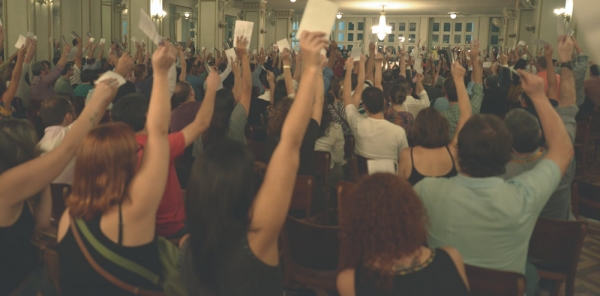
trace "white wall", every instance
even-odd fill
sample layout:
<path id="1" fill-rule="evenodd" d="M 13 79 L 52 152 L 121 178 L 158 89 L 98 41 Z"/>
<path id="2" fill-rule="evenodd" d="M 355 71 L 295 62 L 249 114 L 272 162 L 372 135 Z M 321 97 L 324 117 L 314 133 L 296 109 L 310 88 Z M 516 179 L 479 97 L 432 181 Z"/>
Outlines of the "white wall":
<path id="1" fill-rule="evenodd" d="M 200 24 L 199 39 L 200 47 L 206 47 L 208 52 L 214 47 L 221 48 L 221 46 L 217 46 L 215 35 L 218 27 L 217 26 L 218 21 L 217 16 L 218 11 L 217 2 L 209 1 L 202 1 L 200 9 L 201 10 L 200 17 Z"/>

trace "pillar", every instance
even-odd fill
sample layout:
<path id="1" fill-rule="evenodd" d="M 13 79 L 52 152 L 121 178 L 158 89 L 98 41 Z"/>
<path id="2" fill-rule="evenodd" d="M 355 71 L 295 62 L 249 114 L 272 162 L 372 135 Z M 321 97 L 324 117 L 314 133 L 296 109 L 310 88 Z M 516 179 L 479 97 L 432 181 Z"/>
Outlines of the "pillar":
<path id="1" fill-rule="evenodd" d="M 267 29 L 265 25 L 266 11 L 266 0 L 244 0 L 243 5 L 244 21 L 254 22 L 253 30 L 252 39 L 250 43 L 250 48 L 254 49 L 262 47 L 266 47 L 265 44 L 265 34 Z"/>
<path id="2" fill-rule="evenodd" d="M 222 41 L 218 42 L 219 8 L 218 1 L 212 0 L 203 0 L 200 2 L 198 16 L 199 14 L 199 33 L 198 31 L 199 48 L 206 47 L 208 53 L 215 47 L 218 49 L 222 48 Z"/>
<path id="3" fill-rule="evenodd" d="M 292 42 L 291 36 L 292 30 L 292 20 L 294 16 L 294 10 L 273 10 L 270 14 L 265 21 L 267 32 L 265 35 L 265 41 L 264 43 L 267 47 L 272 44 L 277 42 L 278 40 L 287 39 L 291 46 Z"/>

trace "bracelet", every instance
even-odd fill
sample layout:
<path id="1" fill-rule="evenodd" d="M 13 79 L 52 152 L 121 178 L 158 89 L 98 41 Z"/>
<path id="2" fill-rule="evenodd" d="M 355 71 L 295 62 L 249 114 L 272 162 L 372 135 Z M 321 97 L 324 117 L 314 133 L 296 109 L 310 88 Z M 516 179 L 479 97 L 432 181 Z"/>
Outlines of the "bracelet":
<path id="1" fill-rule="evenodd" d="M 285 65 L 284 64 L 283 69 L 291 69 L 291 66 L 287 65 Z"/>

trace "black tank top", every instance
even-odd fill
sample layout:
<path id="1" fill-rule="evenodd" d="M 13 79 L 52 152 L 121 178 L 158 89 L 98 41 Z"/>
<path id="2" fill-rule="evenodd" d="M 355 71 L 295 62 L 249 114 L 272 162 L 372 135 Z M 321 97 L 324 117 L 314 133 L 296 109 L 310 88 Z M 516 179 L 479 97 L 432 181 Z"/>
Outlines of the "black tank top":
<path id="1" fill-rule="evenodd" d="M 410 176 L 408 180 L 410 184 L 414 185 L 423 179 L 427 177 L 442 177 L 447 178 L 455 176 L 459 173 L 458 172 L 454 163 L 454 159 L 447 145 L 446 148 L 452 160 L 452 169 L 446 175 L 440 176 L 425 176 L 416 170 L 413 157 L 413 147 L 410 148 L 411 160 L 412 164 L 412 168 Z"/>
<path id="2" fill-rule="evenodd" d="M 250 248 L 245 234 L 238 242 L 221 249 L 215 256 L 217 263 L 217 267 L 214 272 L 217 280 L 216 284 L 218 291 L 216 292 L 207 290 L 199 281 L 192 260 L 191 246 L 189 238 L 183 245 L 181 256 L 181 271 L 189 295 L 246 295 L 279 296 L 283 295 L 283 281 L 280 266 L 269 266 L 256 257 Z"/>
<path id="3" fill-rule="evenodd" d="M 13 225 L 6 227 L 0 227 L 0 295 L 7 295 L 14 291 L 33 271 L 39 265 L 38 255 L 36 251 L 36 247 L 30 241 L 35 228 L 35 220 L 31 212 L 27 203 L 23 202 L 22 210 L 19 218 Z"/>
<path id="4" fill-rule="evenodd" d="M 114 285 L 96 272 L 83 255 L 70 229 L 58 246 L 58 250 L 60 266 L 60 287 L 64 296 L 75 295 L 133 295 Z M 104 246 L 114 252 L 139 264 L 155 274 L 161 274 L 161 264 L 159 260 L 158 244 L 156 239 L 149 243 L 138 247 L 126 247 L 113 242 L 103 234 L 100 228 L 100 216 L 85 222 L 95 238 Z M 81 238 L 90 254 L 100 266 L 112 275 L 125 282 L 138 287 L 149 290 L 162 291 L 162 288 L 156 286 L 145 278 L 116 265 L 96 251 L 80 232 Z"/>
<path id="5" fill-rule="evenodd" d="M 371 273 L 364 267 L 360 266 L 356 268 L 355 275 L 355 290 L 357 296 L 382 296 L 386 295 L 429 296 L 457 296 L 468 295 L 467 289 L 451 257 L 443 249 L 435 249 L 428 260 L 422 264 L 411 269 L 402 271 L 402 275 L 398 274 L 393 277 L 393 286 L 390 292 L 377 288 L 376 284 L 379 274 L 375 271 Z"/>

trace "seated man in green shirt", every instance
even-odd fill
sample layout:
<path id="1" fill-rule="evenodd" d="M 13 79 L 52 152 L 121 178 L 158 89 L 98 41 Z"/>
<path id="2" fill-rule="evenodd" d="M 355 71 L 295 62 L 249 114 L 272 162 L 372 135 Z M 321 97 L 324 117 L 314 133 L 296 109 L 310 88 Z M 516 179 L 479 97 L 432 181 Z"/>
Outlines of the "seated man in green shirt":
<path id="1" fill-rule="evenodd" d="M 61 76 L 55 83 L 54 89 L 56 94 L 59 95 L 74 96 L 72 85 L 71 87 L 70 79 L 74 74 L 74 67 L 73 69 L 74 63 L 69 61 L 65 66 L 62 71 Z"/>
<path id="2" fill-rule="evenodd" d="M 81 84 L 77 85 L 73 91 L 75 97 L 87 97 L 89 90 L 93 89 L 92 82 L 93 71 L 88 69 L 89 70 L 84 70 L 81 75 Z"/>
<path id="3" fill-rule="evenodd" d="M 492 269 L 522 273 L 527 277 L 527 295 L 534 295 L 537 288 L 537 272 L 526 263 L 529 240 L 541 211 L 558 185 L 563 175 L 569 166 L 574 153 L 571 140 L 563 122 L 544 92 L 544 82 L 541 78 L 523 71 L 519 71 L 524 91 L 529 95 L 538 114 L 547 142 L 547 152 L 543 158 L 534 168 L 506 181 L 501 178 L 510 159 L 512 139 L 511 134 L 500 119 L 491 115 L 476 115 L 467 121 L 459 135 L 458 142 L 458 160 L 460 167 L 460 174 L 451 178 L 426 178 L 415 185 L 415 189 L 426 207 L 431 225 L 428 237 L 429 247 L 436 248 L 447 245 L 454 247 L 462 254 L 465 264 Z M 559 39 L 559 51 L 562 61 L 570 61 L 573 48 L 572 40 L 565 35 Z M 575 98 L 575 88 L 563 90 L 566 97 Z M 571 70 L 563 69 L 563 73 Z"/>

